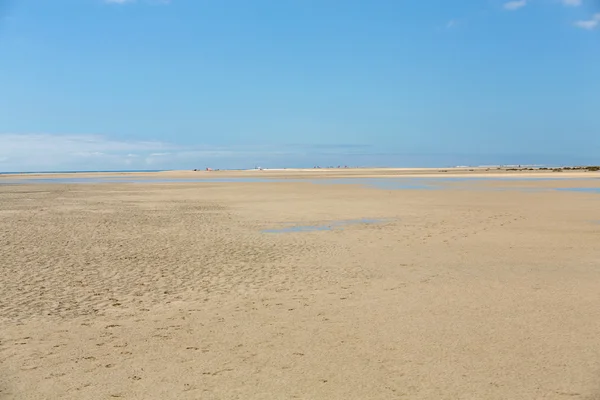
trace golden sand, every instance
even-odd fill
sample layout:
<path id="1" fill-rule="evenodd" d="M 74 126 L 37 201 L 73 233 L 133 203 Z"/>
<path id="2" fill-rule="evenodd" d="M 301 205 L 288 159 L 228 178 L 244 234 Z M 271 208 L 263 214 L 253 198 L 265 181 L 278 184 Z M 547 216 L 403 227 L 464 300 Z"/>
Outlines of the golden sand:
<path id="1" fill-rule="evenodd" d="M 597 174 L 579 172 L 559 181 L 488 181 L 448 183 L 445 190 L 385 190 L 356 185 L 328 185 L 297 181 L 248 183 L 46 184 L 0 185 L 0 399 L 600 399 L 600 194 L 556 191 L 556 187 L 600 187 Z M 281 178 L 449 174 L 440 171 L 352 170 L 342 171 L 173 172 L 138 175 L 148 177 L 187 177 L 256 176 Z M 350 224 L 323 231 L 275 234 L 262 231 L 299 225 L 330 225 L 338 220 L 383 219 L 380 223 Z M 471 172 L 513 176 L 506 171 Z M 550 172 L 520 177 L 553 176 Z M 461 176 L 471 171 L 449 171 Z"/>

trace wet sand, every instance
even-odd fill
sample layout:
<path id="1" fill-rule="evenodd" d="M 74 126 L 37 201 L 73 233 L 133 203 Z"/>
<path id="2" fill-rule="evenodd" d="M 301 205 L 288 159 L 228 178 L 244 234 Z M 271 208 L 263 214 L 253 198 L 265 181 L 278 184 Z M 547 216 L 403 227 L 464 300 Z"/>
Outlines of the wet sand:
<path id="1" fill-rule="evenodd" d="M 358 185 L 331 185 L 297 181 L 243 182 L 0 185 L 0 325 L 0 399 L 586 399 L 600 399 L 600 194 L 554 190 L 560 188 L 600 187 L 597 172 L 534 173 L 520 177 L 561 176 L 562 180 L 542 180 L 449 182 L 442 190 L 388 190 Z M 412 173 L 386 170 L 339 171 L 168 172 L 143 175 L 149 177 L 272 176 L 282 178 L 388 177 Z M 295 226 L 333 226 L 328 230 L 268 233 Z M 339 223 L 360 220 L 378 223 Z M 425 176 L 444 174 L 430 170 Z"/>

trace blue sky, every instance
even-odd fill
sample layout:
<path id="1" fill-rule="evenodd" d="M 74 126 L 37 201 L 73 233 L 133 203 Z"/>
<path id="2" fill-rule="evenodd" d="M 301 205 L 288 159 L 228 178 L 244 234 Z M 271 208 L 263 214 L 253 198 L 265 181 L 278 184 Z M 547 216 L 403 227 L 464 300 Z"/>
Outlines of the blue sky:
<path id="1" fill-rule="evenodd" d="M 594 0 L 426 0 L 129 0 L 0 0 L 0 171 L 53 170 L 160 169 L 280 167 L 296 167 L 317 165 L 434 166 L 507 163 L 600 164 L 600 4 Z"/>

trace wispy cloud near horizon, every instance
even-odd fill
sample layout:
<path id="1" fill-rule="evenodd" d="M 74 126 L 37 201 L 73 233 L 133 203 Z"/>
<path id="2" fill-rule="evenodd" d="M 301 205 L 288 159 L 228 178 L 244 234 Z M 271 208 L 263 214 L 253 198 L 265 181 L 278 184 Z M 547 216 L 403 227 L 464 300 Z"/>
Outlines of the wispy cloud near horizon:
<path id="1" fill-rule="evenodd" d="M 234 145 L 230 146 L 186 145 L 156 141 L 133 140 L 129 141 L 116 139 L 101 135 L 86 134 L 78 135 L 40 134 L 7 134 L 0 134 L 0 171 L 10 172 L 18 171 L 135 169 L 148 169 L 201 168 L 215 164 L 251 168 L 255 163 L 272 161 L 285 162 L 286 158 L 300 158 L 312 156 L 320 157 L 363 154 L 369 152 L 369 146 L 354 144 L 326 144 Z"/>
<path id="2" fill-rule="evenodd" d="M 561 0 L 562 4 L 566 6 L 576 7 L 582 5 L 582 0 Z"/>
<path id="3" fill-rule="evenodd" d="M 594 157 L 577 154 L 567 154 L 557 155 L 541 151 L 533 154 L 496 151 L 436 151 L 432 149 L 409 149 L 384 143 L 378 145 L 349 143 L 321 144 L 292 143 L 282 144 L 222 145 L 183 144 L 143 140 L 123 140 L 101 135 L 83 134 L 76 135 L 58 134 L 18 134 L 0 133 L 0 172 L 100 171 L 119 170 L 180 170 L 203 169 L 207 167 L 223 169 L 249 169 L 258 166 L 270 168 L 288 168 L 320 166 L 324 167 L 341 165 L 356 166 L 370 166 L 431 167 L 461 165 L 538 164 L 568 163 L 580 165 L 594 163 Z"/>

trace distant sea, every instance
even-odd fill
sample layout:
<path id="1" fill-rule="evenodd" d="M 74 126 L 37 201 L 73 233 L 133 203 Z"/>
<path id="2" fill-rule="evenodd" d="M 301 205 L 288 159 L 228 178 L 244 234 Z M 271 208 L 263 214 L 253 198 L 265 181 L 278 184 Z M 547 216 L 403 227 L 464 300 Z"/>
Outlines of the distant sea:
<path id="1" fill-rule="evenodd" d="M 139 172 L 163 172 L 168 170 L 83 170 L 79 171 L 41 171 L 7 172 L 0 172 L 0 174 L 59 174 L 66 174 L 89 173 L 116 173 Z"/>

